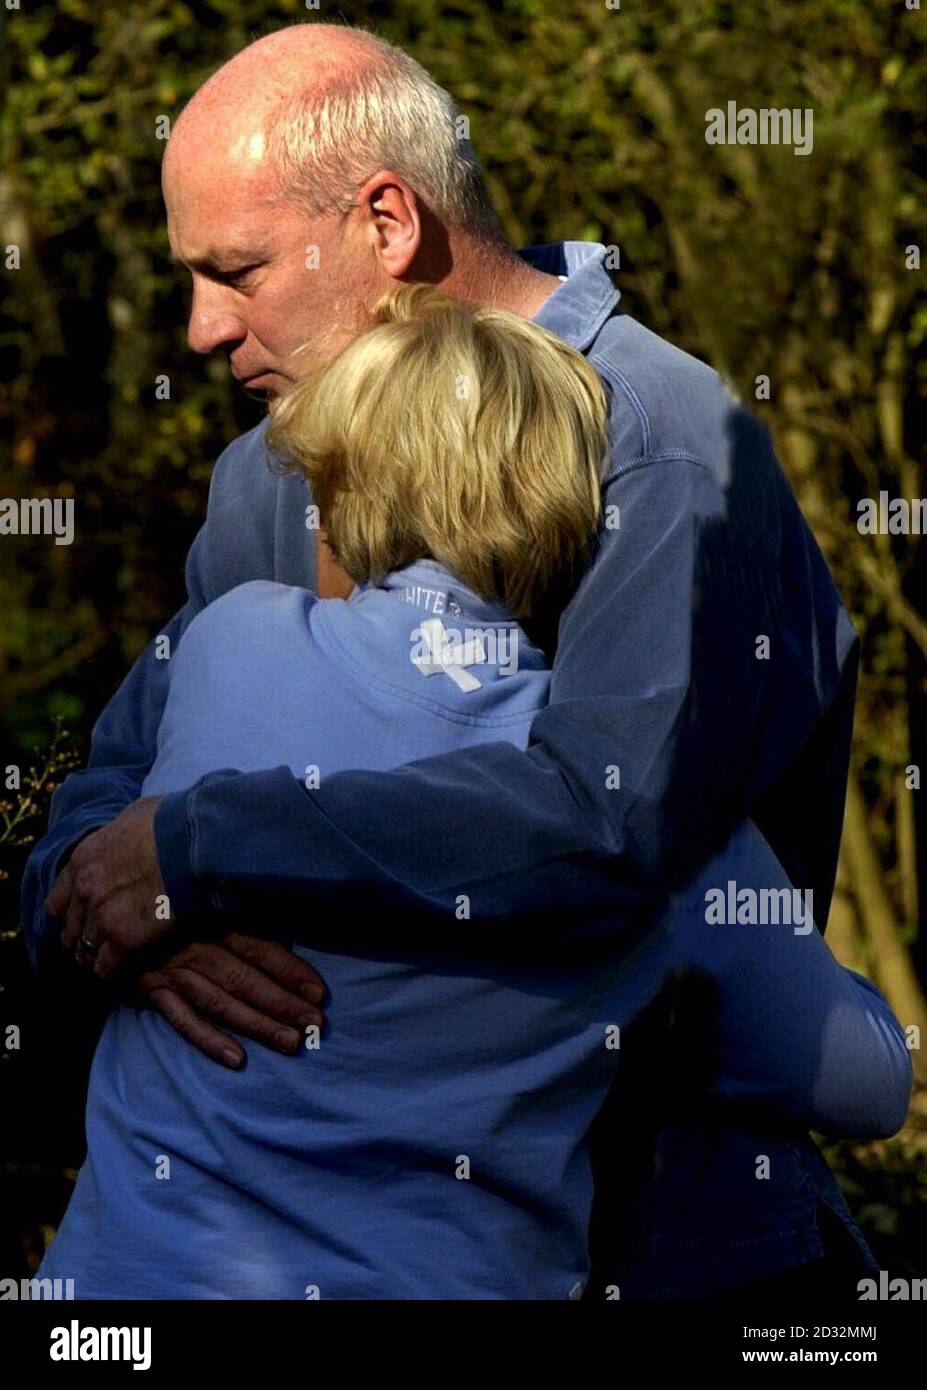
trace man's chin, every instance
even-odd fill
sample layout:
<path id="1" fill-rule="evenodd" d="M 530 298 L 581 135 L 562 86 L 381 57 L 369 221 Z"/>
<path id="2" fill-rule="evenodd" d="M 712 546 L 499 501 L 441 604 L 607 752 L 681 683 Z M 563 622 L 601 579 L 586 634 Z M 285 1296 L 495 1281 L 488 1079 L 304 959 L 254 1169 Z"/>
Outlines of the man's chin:
<path id="1" fill-rule="evenodd" d="M 293 382 L 275 372 L 268 372 L 248 379 L 240 383 L 245 392 L 254 399 L 270 404 L 280 397 L 293 386 Z"/>

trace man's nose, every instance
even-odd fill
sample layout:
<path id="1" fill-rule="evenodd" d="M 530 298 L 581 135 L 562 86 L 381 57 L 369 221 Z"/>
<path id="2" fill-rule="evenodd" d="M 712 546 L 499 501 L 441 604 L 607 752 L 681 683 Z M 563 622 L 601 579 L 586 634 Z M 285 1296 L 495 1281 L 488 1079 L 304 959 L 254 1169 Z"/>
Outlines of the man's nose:
<path id="1" fill-rule="evenodd" d="M 247 325 L 230 301 L 230 292 L 226 287 L 206 283 L 194 286 L 193 296 L 188 327 L 188 340 L 192 350 L 201 354 L 208 354 L 242 341 L 247 336 Z"/>

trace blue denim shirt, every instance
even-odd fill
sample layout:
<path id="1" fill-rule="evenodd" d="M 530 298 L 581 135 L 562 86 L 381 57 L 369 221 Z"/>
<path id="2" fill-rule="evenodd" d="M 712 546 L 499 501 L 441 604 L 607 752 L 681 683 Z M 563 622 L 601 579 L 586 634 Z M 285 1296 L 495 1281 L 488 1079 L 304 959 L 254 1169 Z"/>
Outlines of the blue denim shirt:
<path id="1" fill-rule="evenodd" d="M 601 246 L 569 242 L 522 253 L 540 269 L 569 276 L 542 307 L 536 319 L 586 353 L 605 383 L 610 399 L 610 445 L 598 553 L 560 620 L 548 705 L 534 718 L 527 750 L 501 741 L 460 749 L 392 771 L 341 771 L 311 790 L 284 765 L 257 771 L 211 773 L 164 800 L 155 819 L 159 858 L 172 908 L 184 921 L 203 908 L 235 908 L 245 893 L 272 893 L 281 881 L 328 913 L 375 899 L 393 910 L 444 921 L 456 949 L 455 904 L 466 893 L 474 938 L 523 955 L 555 930 L 564 943 L 601 938 L 625 950 L 665 916 L 671 898 L 750 815 L 793 883 L 813 896 L 815 919 L 823 929 L 834 882 L 851 733 L 858 641 L 762 427 L 732 400 L 715 373 L 620 312 Z M 635 1239 L 626 1241 L 619 1191 L 614 1269 L 624 1296 L 697 1293 L 812 1259 L 821 1249 L 815 1213 L 823 1199 L 856 1236 L 837 1190 L 800 1126 L 784 1137 L 757 1117 L 732 1113 L 658 1116 L 628 1217 Z M 262 426 L 228 447 L 213 474 L 207 519 L 187 558 L 188 603 L 163 631 L 175 646 L 195 613 L 240 582 L 262 577 L 311 588 L 316 563 L 304 481 L 268 473 Z M 62 850 L 135 798 L 152 763 L 169 674 L 151 644 L 94 727 L 90 765 L 57 790 L 48 833 L 31 858 L 24 884 L 24 922 L 37 965 L 54 934 L 41 908 Z M 756 1154 L 770 1156 L 770 1179 L 756 1180 Z M 454 835 L 434 835 L 453 801 Z M 689 1190 L 697 1171 L 700 1186 L 682 1205 L 665 1199 Z"/>

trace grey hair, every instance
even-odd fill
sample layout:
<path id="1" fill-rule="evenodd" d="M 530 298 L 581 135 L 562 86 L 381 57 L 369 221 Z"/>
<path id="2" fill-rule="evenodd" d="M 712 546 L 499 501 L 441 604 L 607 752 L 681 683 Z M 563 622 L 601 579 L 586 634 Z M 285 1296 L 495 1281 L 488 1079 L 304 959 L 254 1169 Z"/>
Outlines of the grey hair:
<path id="1" fill-rule="evenodd" d="M 282 195 L 314 216 L 349 211 L 362 184 L 379 169 L 391 169 L 403 176 L 439 219 L 484 241 L 510 249 L 490 200 L 482 169 L 468 139 L 461 138 L 459 109 L 454 100 L 411 55 L 375 35 L 364 32 L 374 54 L 349 76 L 283 99 L 275 109 L 267 131 L 268 152 L 278 171 Z"/>

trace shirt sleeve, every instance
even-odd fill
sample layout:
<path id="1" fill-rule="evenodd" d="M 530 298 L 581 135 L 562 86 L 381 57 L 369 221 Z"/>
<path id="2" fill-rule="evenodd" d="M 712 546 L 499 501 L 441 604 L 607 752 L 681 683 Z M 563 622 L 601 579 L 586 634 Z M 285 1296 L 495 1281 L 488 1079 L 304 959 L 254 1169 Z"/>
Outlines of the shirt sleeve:
<path id="1" fill-rule="evenodd" d="M 32 962 L 41 975 L 48 977 L 48 947 L 58 935 L 61 924 L 52 922 L 44 910 L 44 903 L 58 872 L 78 840 L 113 819 L 140 795 L 145 776 L 154 762 L 158 726 L 169 683 L 170 660 L 158 659 L 158 651 L 172 651 L 201 603 L 196 580 L 196 549 L 194 545 L 187 570 L 190 599 L 142 653 L 94 726 L 88 767 L 70 775 L 53 794 L 48 830 L 32 851 L 24 872 L 21 898 L 23 930 Z"/>
<path id="2" fill-rule="evenodd" d="M 188 553 L 185 570 L 187 601 L 140 656 L 100 716 L 92 731 L 88 767 L 70 775 L 53 794 L 48 829 L 34 848 L 26 864 L 21 893 L 22 926 L 33 965 L 46 980 L 57 974 L 60 952 L 56 944 L 61 927 L 44 912 L 44 904 L 61 864 L 79 839 L 113 819 L 137 798 L 157 752 L 157 733 L 169 689 L 172 655 L 192 619 L 210 600 L 238 581 L 235 565 L 252 577 L 264 572 L 272 576 L 272 545 L 252 510 L 235 509 L 234 554 L 228 545 L 229 505 L 223 485 L 232 465 L 239 467 L 244 452 L 255 447 L 248 435 L 230 445 L 218 459 L 211 481 L 206 519 Z"/>
<path id="3" fill-rule="evenodd" d="M 388 772 L 341 772 L 309 791 L 284 766 L 259 772 L 211 774 L 161 803 L 155 821 L 160 863 L 173 908 L 180 915 L 202 905 L 233 910 L 254 894 L 291 893 L 314 915 L 353 906 L 367 923 L 380 909 L 429 915 L 432 947 L 465 916 L 472 937 L 500 941 L 545 931 L 632 932 L 658 912 L 668 890 L 720 845 L 757 799 L 792 762 L 834 695 L 853 635 L 842 628 L 839 598 L 818 573 L 811 539 L 796 509 L 784 516 L 786 490 L 763 429 L 747 415 L 725 479 L 698 458 L 677 452 L 635 460 L 608 481 L 599 552 L 562 618 L 549 702 L 534 722 L 527 750 L 500 741 L 431 758 Z M 779 568 L 785 547 L 792 551 L 792 571 L 784 584 Z M 339 931 L 350 932 L 349 915 L 338 912 Z"/>
<path id="4" fill-rule="evenodd" d="M 775 1113 L 833 1138 L 876 1138 L 892 1136 L 905 1123 L 914 1076 L 904 1034 L 882 993 L 866 978 L 840 965 L 816 929 L 798 938 L 781 926 L 761 928 L 733 926 L 722 931 L 764 931 L 772 939 L 773 953 L 740 965 L 735 979 L 719 991 L 718 1013 L 714 1023 L 719 1048 L 717 1093 L 726 1101 L 760 1105 L 765 1114 Z"/>
<path id="5" fill-rule="evenodd" d="M 914 1077 L 905 1035 L 882 993 L 864 977 L 840 965 L 806 911 L 798 909 L 783 868 L 754 824 L 748 820 L 735 832 L 732 855 L 727 849 L 705 867 L 678 900 L 667 924 L 678 972 L 673 984 L 674 1041 L 665 1058 L 667 1073 L 656 1085 L 667 1093 L 675 1083 L 681 1096 L 698 1097 L 698 1077 L 726 1104 L 760 1109 L 765 1121 L 774 1116 L 802 1130 L 813 1129 L 834 1137 L 885 1137 L 899 1130 L 906 1116 Z M 706 913 L 707 894 L 733 886 L 725 883 L 733 872 L 753 893 L 769 893 L 765 909 Z M 793 905 L 783 904 L 778 896 L 784 888 Z"/>

